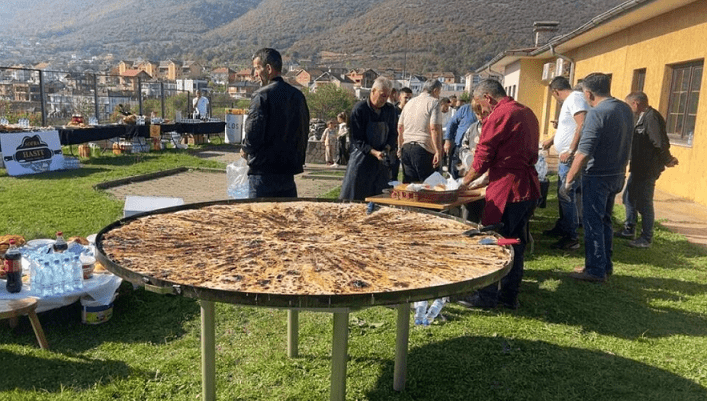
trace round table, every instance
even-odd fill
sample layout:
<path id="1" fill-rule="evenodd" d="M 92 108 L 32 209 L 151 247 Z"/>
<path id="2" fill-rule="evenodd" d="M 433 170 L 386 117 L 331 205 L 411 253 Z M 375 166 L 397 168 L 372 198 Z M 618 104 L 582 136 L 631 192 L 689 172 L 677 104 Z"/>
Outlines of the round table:
<path id="1" fill-rule="evenodd" d="M 349 311 L 377 306 L 396 305 L 397 310 L 394 390 L 401 391 L 405 386 L 411 302 L 467 293 L 498 281 L 510 270 L 513 252 L 511 247 L 479 245 L 481 237 L 469 238 L 460 234 L 472 224 L 453 217 L 422 210 L 384 207 L 367 216 L 365 204 L 357 202 L 336 202 L 311 199 L 259 199 L 219 201 L 178 206 L 140 214 L 114 222 L 99 232 L 96 240 L 97 258 L 109 271 L 154 292 L 192 297 L 200 300 L 201 312 L 202 395 L 203 400 L 215 400 L 215 348 L 214 303 L 221 302 L 243 305 L 288 309 L 288 356 L 297 356 L 298 328 L 298 310 L 333 312 L 333 337 L 330 400 L 345 400 Z M 369 235 L 387 239 L 392 244 L 405 244 L 403 251 L 412 252 L 429 246 L 430 238 L 439 239 L 441 246 L 457 260 L 463 254 L 492 253 L 490 259 L 497 259 L 493 266 L 455 270 L 443 267 L 444 256 L 426 253 L 416 258 L 416 263 L 376 266 L 351 263 L 364 279 L 352 280 L 347 276 L 348 286 L 328 282 L 348 272 L 333 274 L 326 269 L 311 269 L 308 255 L 296 258 L 277 275 L 278 280 L 292 271 L 293 264 L 303 266 L 294 276 L 307 275 L 307 281 L 330 286 L 337 291 L 314 291 L 310 288 L 293 287 L 281 292 L 272 289 L 270 280 L 255 280 L 251 288 L 247 287 L 248 260 L 241 259 L 228 269 L 235 271 L 237 280 L 223 278 L 228 284 L 238 280 L 243 288 L 231 289 L 214 283 L 216 274 L 206 275 L 196 284 L 186 279 L 175 279 L 162 268 L 177 252 L 188 255 L 207 246 L 214 252 L 226 244 L 188 243 L 179 238 L 211 230 L 221 221 L 214 212 L 229 213 L 233 218 L 248 219 L 230 222 L 232 229 L 253 223 L 252 219 L 259 218 L 270 230 L 250 229 L 253 237 L 272 234 L 268 241 L 238 237 L 250 246 L 282 245 L 287 249 L 312 249 L 311 244 L 301 245 L 302 241 L 318 241 L 305 233 L 293 231 L 293 224 L 309 225 L 300 221 L 316 211 L 317 216 L 343 231 L 332 236 L 322 233 L 321 238 L 336 238 L 337 244 L 352 236 L 352 241 L 360 243 Z M 400 239 L 394 239 L 395 231 L 389 231 L 400 223 L 397 219 L 420 220 L 421 228 L 413 233 L 400 233 Z M 428 273 L 422 284 L 405 281 L 396 283 L 394 277 L 415 277 Z M 430 272 L 420 262 L 428 259 L 440 272 Z M 198 263 L 180 259 L 180 267 L 188 270 Z M 363 247 L 351 250 L 353 258 L 364 253 L 369 257 Z M 199 259 L 204 262 L 198 265 L 218 265 L 215 260 Z M 371 282 L 377 275 L 388 287 Z M 296 218 L 282 217 L 276 213 L 297 214 Z M 124 256 L 119 252 L 134 252 L 133 257 Z M 392 219 L 381 226 L 377 224 L 384 218 Z M 387 259 L 379 256 L 376 265 Z M 154 252 L 158 248 L 164 248 L 166 252 Z M 139 264 L 131 263 L 139 255 Z M 273 210 L 272 216 L 267 214 L 268 207 Z M 497 233 L 484 234 L 498 238 Z M 289 253 L 281 259 L 291 259 Z M 324 248 L 330 244 L 319 243 Z"/>

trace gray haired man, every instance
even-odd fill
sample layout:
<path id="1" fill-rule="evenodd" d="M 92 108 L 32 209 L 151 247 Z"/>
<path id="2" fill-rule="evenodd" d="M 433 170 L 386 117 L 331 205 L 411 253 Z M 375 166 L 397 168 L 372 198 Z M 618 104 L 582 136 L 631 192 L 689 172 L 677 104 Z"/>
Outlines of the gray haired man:
<path id="1" fill-rule="evenodd" d="M 439 97 L 442 87 L 441 81 L 432 79 L 425 82 L 422 93 L 408 102 L 402 111 L 398 123 L 398 139 L 403 145 L 398 154 L 401 160 L 403 168 L 403 183 L 424 181 L 429 175 L 433 174 L 442 161 L 442 134 L 443 114 L 440 109 Z"/>

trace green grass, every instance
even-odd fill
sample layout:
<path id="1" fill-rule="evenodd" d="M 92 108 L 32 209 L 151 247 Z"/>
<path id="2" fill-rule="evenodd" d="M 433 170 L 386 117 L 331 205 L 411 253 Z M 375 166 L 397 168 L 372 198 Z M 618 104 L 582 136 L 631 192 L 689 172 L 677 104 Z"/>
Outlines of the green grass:
<path id="1" fill-rule="evenodd" d="M 687 243 L 685 238 L 657 226 L 653 247 L 644 251 L 630 248 L 622 241 L 615 241 L 615 272 L 607 284 L 597 285 L 568 280 L 567 273 L 583 262 L 583 250 L 564 254 L 550 249 L 551 241 L 539 233 L 551 226 L 556 216 L 557 201 L 551 197 L 547 209 L 538 209 L 531 224 L 535 242 L 534 254 L 528 256 L 518 311 L 497 310 L 491 311 L 471 310 L 452 304 L 445 307 L 446 323 L 411 328 L 406 391 L 399 393 L 392 390 L 396 311 L 378 307 L 351 313 L 346 399 L 361 400 L 707 400 L 707 250 Z M 195 400 L 200 398 L 199 304 L 193 299 L 154 294 L 123 284 L 110 322 L 95 326 L 81 325 L 78 305 L 39 314 L 52 350 L 39 350 L 26 317 L 15 330 L 0 325 L 0 400 Z M 300 313 L 300 357 L 292 359 L 286 357 L 286 311 L 216 304 L 217 396 L 219 400 L 328 400 L 332 320 L 331 314 L 308 312 Z M 22 234 L 29 238 L 51 237 L 56 229 L 83 235 L 95 232 L 120 216 L 121 203 L 91 186 L 99 182 L 182 166 L 224 167 L 177 151 L 136 157 L 107 157 L 85 162 L 83 169 L 15 179 L 0 174 L 0 233 Z M 336 198 L 338 190 L 322 196 Z"/>

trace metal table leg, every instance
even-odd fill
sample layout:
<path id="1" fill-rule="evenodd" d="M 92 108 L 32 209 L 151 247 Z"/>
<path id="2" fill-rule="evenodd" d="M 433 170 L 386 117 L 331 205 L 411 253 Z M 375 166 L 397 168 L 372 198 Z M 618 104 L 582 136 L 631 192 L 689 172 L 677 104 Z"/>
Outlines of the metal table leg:
<path id="1" fill-rule="evenodd" d="M 347 360 L 348 330 L 349 312 L 334 312 L 333 321 L 333 336 L 332 359 L 331 388 L 330 401 L 345 401 L 346 377 Z"/>
<path id="2" fill-rule="evenodd" d="M 410 320 L 410 304 L 406 302 L 397 306 L 398 311 L 396 333 L 396 345 L 394 371 L 394 379 L 393 388 L 397 391 L 403 391 L 405 387 L 407 364 L 407 356 L 409 336 Z"/>
<path id="3" fill-rule="evenodd" d="M 202 376 L 202 401 L 215 401 L 216 398 L 215 391 L 215 313 L 214 302 L 201 300 L 200 302 L 201 308 L 201 342 Z"/>
<path id="4" fill-rule="evenodd" d="M 298 310 L 288 310 L 287 313 L 288 318 L 287 331 L 287 345 L 288 357 L 293 358 L 298 356 Z"/>

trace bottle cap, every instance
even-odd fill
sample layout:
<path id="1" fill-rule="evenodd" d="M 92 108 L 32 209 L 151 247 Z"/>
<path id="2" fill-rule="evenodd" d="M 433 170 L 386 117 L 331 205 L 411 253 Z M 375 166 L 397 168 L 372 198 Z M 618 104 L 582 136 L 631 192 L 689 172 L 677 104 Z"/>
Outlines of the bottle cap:
<path id="1" fill-rule="evenodd" d="M 14 245 L 16 243 L 15 239 L 10 239 L 9 241 L 9 245 Z"/>
<path id="2" fill-rule="evenodd" d="M 63 232 L 59 231 L 55 234 L 58 236 L 63 236 Z"/>

